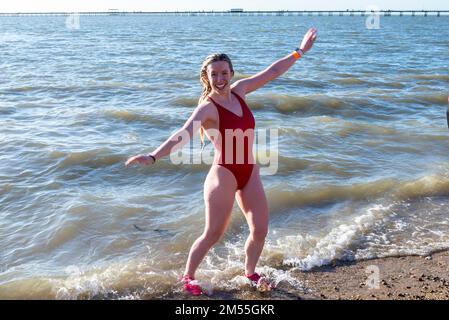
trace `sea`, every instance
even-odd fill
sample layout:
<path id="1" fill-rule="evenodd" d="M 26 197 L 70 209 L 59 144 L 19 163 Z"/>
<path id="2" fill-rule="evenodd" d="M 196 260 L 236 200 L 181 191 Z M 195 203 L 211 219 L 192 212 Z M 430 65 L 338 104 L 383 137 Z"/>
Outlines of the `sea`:
<path id="1" fill-rule="evenodd" d="M 292 52 L 310 26 L 319 29 L 315 46 L 284 75 L 245 97 L 256 119 L 257 132 L 270 138 L 259 152 L 270 155 L 272 171 L 261 163 L 262 180 L 270 207 L 269 233 L 257 269 L 278 284 L 296 290 L 306 287 L 293 273 L 310 271 L 342 261 L 352 262 L 389 256 L 426 255 L 449 248 L 449 133 L 446 115 L 449 86 L 449 16 L 381 16 L 377 28 L 368 28 L 367 16 L 229 16 L 83 15 L 71 20 L 64 16 L 0 16 L 0 299 L 169 299 L 183 294 L 179 278 L 184 269 L 189 249 L 204 227 L 203 183 L 210 167 L 208 161 L 175 163 L 169 156 L 150 166 L 124 166 L 131 155 L 152 151 L 183 125 L 195 109 L 202 91 L 199 75 L 202 60 L 211 53 L 222 52 L 231 56 L 235 70 L 234 81 L 251 76 Z M 258 298 L 244 280 L 244 244 L 249 231 L 244 217 L 236 203 L 227 232 L 202 261 L 196 276 L 220 296 L 237 297 L 236 292 L 247 292 L 246 298 Z M 212 154 L 211 143 L 201 150 L 198 135 L 186 148 L 194 155 Z"/>

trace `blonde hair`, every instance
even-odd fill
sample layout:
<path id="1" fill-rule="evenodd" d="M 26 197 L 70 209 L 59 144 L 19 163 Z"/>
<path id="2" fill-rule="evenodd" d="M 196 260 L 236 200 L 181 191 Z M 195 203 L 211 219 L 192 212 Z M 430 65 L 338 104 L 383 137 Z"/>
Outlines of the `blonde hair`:
<path id="1" fill-rule="evenodd" d="M 221 53 L 216 53 L 210 55 L 206 57 L 202 64 L 200 72 L 200 80 L 202 84 L 203 88 L 203 92 L 199 99 L 199 104 L 206 100 L 212 89 L 207 73 L 207 67 L 212 63 L 220 61 L 226 61 L 229 65 L 231 73 L 235 72 L 234 71 L 233 66 L 231 60 L 227 54 Z M 200 136 L 203 147 L 204 145 L 204 131 L 202 127 L 200 129 Z"/>

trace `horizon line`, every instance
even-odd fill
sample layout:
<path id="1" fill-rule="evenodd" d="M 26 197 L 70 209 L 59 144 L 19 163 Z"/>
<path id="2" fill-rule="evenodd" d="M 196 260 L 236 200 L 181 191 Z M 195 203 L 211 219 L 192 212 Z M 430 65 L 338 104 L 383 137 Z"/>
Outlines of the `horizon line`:
<path id="1" fill-rule="evenodd" d="M 116 12 L 125 13 L 166 13 L 189 12 L 203 12 L 232 13 L 264 12 L 349 12 L 353 11 L 358 12 L 369 12 L 373 11 L 384 12 L 409 12 L 413 11 L 417 12 L 434 11 L 445 11 L 449 12 L 449 8 L 445 9 L 437 9 L 433 8 L 423 9 L 381 9 L 377 10 L 373 9 L 356 9 L 352 8 L 340 9 L 292 9 L 250 10 L 246 10 L 242 8 L 233 8 L 226 10 L 210 10 L 206 9 L 184 10 L 154 10 L 150 11 L 144 10 L 124 10 L 113 8 L 108 8 L 107 10 L 79 11 L 64 10 L 46 11 L 10 11 L 0 12 L 1 14 L 6 13 L 71 13 L 76 12 L 81 13 L 85 12 L 106 13 Z"/>

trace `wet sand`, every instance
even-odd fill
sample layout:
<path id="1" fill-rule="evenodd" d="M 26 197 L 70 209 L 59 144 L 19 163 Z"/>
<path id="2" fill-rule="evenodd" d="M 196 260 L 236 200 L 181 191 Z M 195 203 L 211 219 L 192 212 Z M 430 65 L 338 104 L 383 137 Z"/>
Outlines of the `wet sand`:
<path id="1" fill-rule="evenodd" d="M 426 257 L 420 256 L 389 257 L 356 262 L 336 262 L 331 265 L 313 269 L 307 272 L 299 271 L 292 271 L 292 275 L 305 285 L 303 289 L 293 289 L 287 284 L 280 283 L 276 290 L 266 293 L 257 292 L 253 289 L 231 292 L 222 292 L 216 289 L 211 296 L 190 297 L 180 293 L 163 299 L 228 299 L 232 300 L 236 299 L 291 300 L 317 299 L 324 300 L 337 300 L 341 299 L 348 300 L 449 300 L 449 251 L 442 251 Z"/>

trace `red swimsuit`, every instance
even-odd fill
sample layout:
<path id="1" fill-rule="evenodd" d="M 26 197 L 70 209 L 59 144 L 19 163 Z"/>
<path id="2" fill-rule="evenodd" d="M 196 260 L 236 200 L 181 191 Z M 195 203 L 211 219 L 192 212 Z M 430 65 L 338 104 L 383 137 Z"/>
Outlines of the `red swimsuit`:
<path id="1" fill-rule="evenodd" d="M 247 183 L 251 176 L 255 161 L 253 157 L 252 151 L 254 136 L 255 120 L 245 101 L 238 95 L 231 91 L 239 101 L 242 109 L 242 117 L 239 116 L 217 103 L 210 97 L 209 98 L 214 104 L 217 109 L 219 117 L 219 131 L 220 135 L 219 139 L 213 139 L 215 150 L 214 164 L 222 166 L 231 171 L 237 182 L 237 190 L 243 189 Z"/>

